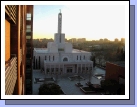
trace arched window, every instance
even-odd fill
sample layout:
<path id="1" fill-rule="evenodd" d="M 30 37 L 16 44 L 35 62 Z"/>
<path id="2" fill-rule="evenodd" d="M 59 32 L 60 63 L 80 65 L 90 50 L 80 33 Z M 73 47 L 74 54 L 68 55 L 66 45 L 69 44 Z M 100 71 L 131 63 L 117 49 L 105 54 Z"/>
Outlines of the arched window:
<path id="1" fill-rule="evenodd" d="M 68 58 L 65 57 L 63 60 L 64 61 L 68 61 Z"/>
<path id="2" fill-rule="evenodd" d="M 50 60 L 50 55 L 49 57 L 49 62 Z"/>
<path id="3" fill-rule="evenodd" d="M 78 57 L 77 55 L 77 59 L 78 61 Z"/>

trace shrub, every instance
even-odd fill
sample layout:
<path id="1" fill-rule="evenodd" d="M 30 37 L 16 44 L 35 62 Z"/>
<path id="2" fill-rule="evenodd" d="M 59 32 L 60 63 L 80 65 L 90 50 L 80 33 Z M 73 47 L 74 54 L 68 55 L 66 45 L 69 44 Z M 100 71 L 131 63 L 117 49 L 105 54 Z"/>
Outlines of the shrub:
<path id="1" fill-rule="evenodd" d="M 61 90 L 60 86 L 54 83 L 50 83 L 46 84 L 42 84 L 39 88 L 39 95 L 58 95 L 62 94 L 62 90 Z"/>

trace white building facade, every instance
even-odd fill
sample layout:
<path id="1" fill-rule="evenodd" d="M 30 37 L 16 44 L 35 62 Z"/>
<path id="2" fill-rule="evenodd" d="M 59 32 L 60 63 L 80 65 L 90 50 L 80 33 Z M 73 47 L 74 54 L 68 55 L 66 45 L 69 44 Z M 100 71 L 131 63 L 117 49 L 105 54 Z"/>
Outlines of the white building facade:
<path id="1" fill-rule="evenodd" d="M 91 54 L 92 53 L 84 51 L 75 49 L 73 49 L 73 47 L 71 43 L 65 42 L 65 34 L 63 33 L 61 33 L 62 27 L 62 15 L 61 11 L 58 15 L 58 33 L 55 33 L 54 38 L 54 42 L 48 42 L 47 47 L 48 48 L 34 48 L 33 54 L 34 56 L 34 66 L 36 69 L 40 69 L 43 68 L 46 75 L 47 74 L 52 74 L 59 73 L 57 74 L 70 73 L 83 73 L 88 72 L 92 70 L 93 72 L 93 63 L 91 60 L 90 62 Z"/>

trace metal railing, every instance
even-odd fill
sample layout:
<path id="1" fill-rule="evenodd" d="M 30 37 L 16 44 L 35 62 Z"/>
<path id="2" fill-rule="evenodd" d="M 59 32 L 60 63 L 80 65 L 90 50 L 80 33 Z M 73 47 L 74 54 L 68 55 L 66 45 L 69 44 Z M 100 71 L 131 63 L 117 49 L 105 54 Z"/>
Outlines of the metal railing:
<path id="1" fill-rule="evenodd" d="M 11 60 L 7 62 L 8 64 L 5 69 L 5 95 L 12 95 L 13 93 L 17 78 L 17 57 L 13 57 L 12 59 L 11 57 Z"/>
<path id="2" fill-rule="evenodd" d="M 17 9 L 17 5 L 6 5 L 5 7 L 5 11 L 6 13 L 12 21 L 16 24 L 16 20 L 17 16 L 16 17 Z"/>

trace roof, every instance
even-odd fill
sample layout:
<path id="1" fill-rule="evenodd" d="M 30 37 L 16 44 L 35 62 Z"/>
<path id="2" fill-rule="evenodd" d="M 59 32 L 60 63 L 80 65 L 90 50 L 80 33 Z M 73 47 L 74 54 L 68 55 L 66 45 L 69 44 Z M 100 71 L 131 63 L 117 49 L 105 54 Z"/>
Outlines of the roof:
<path id="1" fill-rule="evenodd" d="M 118 65 L 122 67 L 125 67 L 125 61 L 117 61 L 115 62 L 109 62 L 117 65 Z"/>
<path id="2" fill-rule="evenodd" d="M 48 49 L 46 48 L 35 48 L 33 49 L 37 52 L 35 53 L 48 53 Z"/>
<path id="3" fill-rule="evenodd" d="M 60 61 L 48 61 L 44 60 L 44 63 L 49 64 L 57 64 L 55 65 L 62 64 L 85 64 L 85 62 L 89 64 L 93 63 L 93 61 L 88 60 L 76 61 L 66 61 L 68 62 Z"/>
<path id="4" fill-rule="evenodd" d="M 75 49 L 74 50 L 73 48 L 72 53 L 89 53 L 91 52 L 81 50 Z"/>
<path id="5" fill-rule="evenodd" d="M 48 49 L 46 48 L 34 48 L 35 52 L 38 53 L 48 53 Z M 76 49 L 74 49 L 73 48 L 72 53 L 91 53 L 86 51 Z"/>

